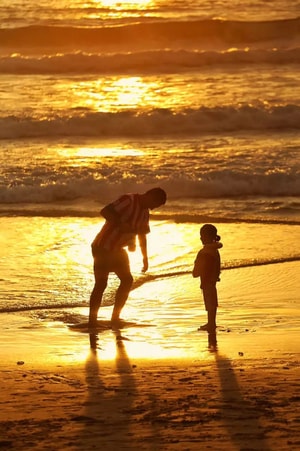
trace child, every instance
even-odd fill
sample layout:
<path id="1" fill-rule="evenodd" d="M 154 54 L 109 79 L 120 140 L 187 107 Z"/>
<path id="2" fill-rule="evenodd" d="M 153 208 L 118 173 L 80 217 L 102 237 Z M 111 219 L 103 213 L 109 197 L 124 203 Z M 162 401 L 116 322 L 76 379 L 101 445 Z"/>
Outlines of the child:
<path id="1" fill-rule="evenodd" d="M 209 332 L 215 332 L 216 326 L 216 316 L 218 304 L 218 299 L 217 295 L 216 282 L 219 281 L 221 261 L 220 260 L 220 255 L 218 249 L 222 248 L 222 243 L 220 243 L 220 237 L 217 233 L 217 230 L 215 226 L 211 224 L 204 224 L 200 230 L 200 238 L 203 244 L 203 248 L 198 252 L 192 273 L 194 278 L 199 277 L 201 283 L 200 288 L 202 289 L 204 302 L 207 313 L 207 324 L 200 326 L 198 330 L 201 330 Z"/>

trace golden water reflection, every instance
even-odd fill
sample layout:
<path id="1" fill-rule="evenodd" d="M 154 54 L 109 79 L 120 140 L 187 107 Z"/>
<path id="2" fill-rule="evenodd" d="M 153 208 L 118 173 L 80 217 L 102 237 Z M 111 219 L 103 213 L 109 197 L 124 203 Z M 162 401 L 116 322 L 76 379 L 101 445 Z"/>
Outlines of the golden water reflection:
<path id="1" fill-rule="evenodd" d="M 100 147 L 92 147 L 64 148 L 59 148 L 57 151 L 61 157 L 68 159 L 68 161 L 75 159 L 80 163 L 80 159 L 94 158 L 121 157 L 132 157 L 143 156 L 145 152 L 139 149 L 135 149 L 131 147 L 122 146 L 124 147 L 116 146 L 112 144 L 111 146 Z"/>
<path id="2" fill-rule="evenodd" d="M 192 87 L 183 76 L 168 74 L 163 81 L 159 77 L 153 76 L 112 76 L 108 75 L 100 78 L 77 81 L 69 82 L 65 87 L 66 102 L 80 108 L 87 108 L 94 111 L 105 112 L 118 112 L 122 110 L 133 110 L 145 111 L 163 107 L 168 108 L 176 109 L 180 108 L 183 101 L 195 103 L 195 93 Z M 204 92 L 197 93 L 197 102 L 201 102 Z"/>
<path id="3" fill-rule="evenodd" d="M 120 2 L 120 0 L 93 0 L 92 3 L 97 4 L 102 7 L 113 7 L 114 11 L 118 11 L 122 12 L 124 10 L 139 10 L 143 9 L 148 8 L 154 3 L 153 0 L 138 0 L 124 1 Z"/>

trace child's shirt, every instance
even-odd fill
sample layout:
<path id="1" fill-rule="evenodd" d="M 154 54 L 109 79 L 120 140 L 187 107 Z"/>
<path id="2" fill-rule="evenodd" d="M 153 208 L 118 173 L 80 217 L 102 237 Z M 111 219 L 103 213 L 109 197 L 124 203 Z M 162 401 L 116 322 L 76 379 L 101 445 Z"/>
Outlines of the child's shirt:
<path id="1" fill-rule="evenodd" d="M 193 278 L 200 277 L 201 283 L 200 287 L 203 289 L 208 286 L 215 285 L 219 280 L 221 265 L 220 255 L 218 249 L 223 247 L 222 243 L 218 242 L 208 244 L 204 245 L 202 249 L 198 253 L 196 259 L 194 263 L 194 267 L 192 272 Z"/>

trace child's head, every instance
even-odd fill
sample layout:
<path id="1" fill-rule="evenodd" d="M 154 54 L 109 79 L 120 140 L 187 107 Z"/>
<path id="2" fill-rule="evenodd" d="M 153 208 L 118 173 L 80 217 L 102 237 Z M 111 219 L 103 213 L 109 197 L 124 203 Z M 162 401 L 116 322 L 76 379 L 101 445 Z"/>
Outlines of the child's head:
<path id="1" fill-rule="evenodd" d="M 215 226 L 211 224 L 206 224 L 202 226 L 200 230 L 200 237 L 203 244 L 207 244 L 220 241 L 220 237 L 217 233 L 217 230 Z"/>

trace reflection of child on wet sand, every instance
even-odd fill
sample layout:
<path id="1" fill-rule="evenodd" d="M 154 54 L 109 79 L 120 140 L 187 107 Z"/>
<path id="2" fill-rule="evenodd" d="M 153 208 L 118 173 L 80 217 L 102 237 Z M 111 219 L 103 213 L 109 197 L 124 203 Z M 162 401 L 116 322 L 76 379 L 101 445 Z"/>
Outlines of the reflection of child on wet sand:
<path id="1" fill-rule="evenodd" d="M 204 224 L 200 230 L 200 238 L 203 244 L 203 248 L 198 252 L 192 273 L 193 278 L 200 277 L 200 288 L 202 289 L 204 302 L 207 313 L 208 322 L 197 330 L 203 330 L 209 332 L 214 332 L 216 328 L 216 316 L 218 304 L 218 299 L 216 285 L 217 281 L 219 281 L 220 271 L 220 257 L 219 250 L 223 245 L 219 242 L 221 237 L 217 234 L 217 230 L 215 226 L 211 224 Z"/>

